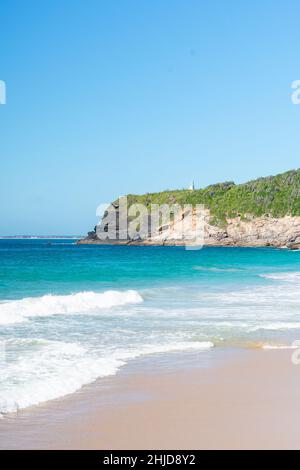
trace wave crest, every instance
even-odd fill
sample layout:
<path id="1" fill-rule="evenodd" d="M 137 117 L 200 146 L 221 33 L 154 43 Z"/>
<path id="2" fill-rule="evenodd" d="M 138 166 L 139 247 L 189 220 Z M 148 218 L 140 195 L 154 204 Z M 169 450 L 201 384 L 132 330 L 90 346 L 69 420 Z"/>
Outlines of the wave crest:
<path id="1" fill-rule="evenodd" d="M 279 280 L 290 282 L 300 282 L 300 272 L 281 272 L 281 273 L 262 274 L 259 276 L 266 279 Z"/>
<path id="2" fill-rule="evenodd" d="M 135 290 L 121 291 L 116 291 L 110 290 L 102 293 L 88 292 L 81 292 L 69 295 L 47 295 L 40 297 L 32 297 L 19 300 L 13 300 L 0 303 L 0 324 L 2 325 L 26 321 L 28 317 L 47 316 L 59 314 L 71 314 L 96 313 L 100 310 L 128 304 L 135 304 L 142 303 L 143 299 L 139 293 Z"/>
<path id="3" fill-rule="evenodd" d="M 115 375 L 119 369 L 129 361 L 140 356 L 178 351 L 206 350 L 215 346 L 210 342 L 185 342 L 158 344 L 147 344 L 138 348 L 119 350 L 109 356 L 100 357 L 80 344 L 33 338 L 15 338 L 0 342 L 0 344 L 9 356 L 13 354 L 16 359 L 6 363 L 1 372 L 0 383 L 0 415 L 16 411 L 73 393 L 85 385 L 92 383 L 98 378 Z"/>

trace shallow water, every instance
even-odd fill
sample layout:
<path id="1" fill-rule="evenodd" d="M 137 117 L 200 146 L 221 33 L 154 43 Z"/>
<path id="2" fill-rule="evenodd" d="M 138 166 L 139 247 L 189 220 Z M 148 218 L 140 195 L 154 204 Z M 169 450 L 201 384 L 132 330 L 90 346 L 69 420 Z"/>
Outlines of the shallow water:
<path id="1" fill-rule="evenodd" d="M 4 413 L 66 395 L 99 378 L 114 374 L 129 361 L 140 356 L 182 351 L 203 350 L 221 346 L 258 347 L 277 347 L 290 346 L 293 340 L 300 338 L 300 252 L 267 248 L 207 248 L 197 251 L 188 251 L 181 247 L 76 246 L 73 240 L 0 240 L 0 367 L 0 411 Z"/>

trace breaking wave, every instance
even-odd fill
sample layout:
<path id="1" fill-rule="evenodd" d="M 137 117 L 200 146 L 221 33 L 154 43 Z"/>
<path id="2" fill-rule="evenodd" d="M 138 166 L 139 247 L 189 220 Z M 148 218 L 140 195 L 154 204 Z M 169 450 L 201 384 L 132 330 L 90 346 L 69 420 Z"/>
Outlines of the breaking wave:
<path id="1" fill-rule="evenodd" d="M 61 314 L 66 315 L 70 314 L 95 313 L 104 309 L 130 304 L 138 304 L 144 302 L 141 296 L 136 290 L 120 291 L 109 290 L 102 293 L 88 292 L 81 292 L 69 295 L 45 295 L 41 297 L 31 297 L 18 300 L 5 301 L 0 303 L 0 325 L 24 322 L 28 317 L 47 316 Z"/>
<path id="2" fill-rule="evenodd" d="M 284 273 L 279 273 L 265 274 L 261 274 L 260 276 L 267 279 L 279 280 L 283 281 L 294 282 L 300 282 L 300 272 L 286 272 Z"/>
<path id="3" fill-rule="evenodd" d="M 8 357 L 1 371 L 0 384 L 0 414 L 4 414 L 17 411 L 24 408 L 35 405 L 73 393 L 85 385 L 92 383 L 98 378 L 115 375 L 119 369 L 131 359 L 146 355 L 176 351 L 205 350 L 214 347 L 212 342 L 186 342 L 159 344 L 147 344 L 139 348 L 119 350 L 109 356 L 97 357 L 97 355 L 78 344 L 32 338 L 25 339 L 18 338 L 2 341 L 0 345 L 2 350 Z"/>

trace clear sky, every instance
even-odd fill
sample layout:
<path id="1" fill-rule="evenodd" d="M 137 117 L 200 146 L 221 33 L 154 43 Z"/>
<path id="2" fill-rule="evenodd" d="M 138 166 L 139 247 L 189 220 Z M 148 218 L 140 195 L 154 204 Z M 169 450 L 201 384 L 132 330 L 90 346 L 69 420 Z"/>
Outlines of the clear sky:
<path id="1" fill-rule="evenodd" d="M 290 98 L 292 81 L 300 78 L 299 46 L 300 42 L 300 4 L 298 0 L 207 1 L 193 0 L 2 0 L 0 34 L 0 79 L 7 83 L 7 105 L 0 105 L 0 234 L 85 234 L 96 221 L 95 212 L 97 205 L 127 193 L 139 193 L 186 187 L 193 178 L 197 188 L 225 180 L 245 181 L 259 176 L 272 174 L 299 167 L 300 132 L 300 106 L 293 105 Z"/>

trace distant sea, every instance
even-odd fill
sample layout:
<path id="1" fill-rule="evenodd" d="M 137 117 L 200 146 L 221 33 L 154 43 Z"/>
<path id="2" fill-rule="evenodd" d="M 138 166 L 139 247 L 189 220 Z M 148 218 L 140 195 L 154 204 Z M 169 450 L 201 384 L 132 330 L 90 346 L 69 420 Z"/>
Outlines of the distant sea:
<path id="1" fill-rule="evenodd" d="M 2 240 L 0 246 L 0 414 L 15 411 L 72 393 L 97 379 L 115 374 L 130 361 L 143 355 L 155 355 L 159 358 L 177 351 L 183 355 L 193 351 L 212 351 L 216 348 L 274 348 L 289 347 L 294 339 L 300 339 L 300 252 L 267 248 L 207 248 L 197 251 L 187 251 L 182 247 L 159 247 L 91 245 L 76 245 L 76 239 L 44 239 Z"/>

